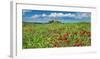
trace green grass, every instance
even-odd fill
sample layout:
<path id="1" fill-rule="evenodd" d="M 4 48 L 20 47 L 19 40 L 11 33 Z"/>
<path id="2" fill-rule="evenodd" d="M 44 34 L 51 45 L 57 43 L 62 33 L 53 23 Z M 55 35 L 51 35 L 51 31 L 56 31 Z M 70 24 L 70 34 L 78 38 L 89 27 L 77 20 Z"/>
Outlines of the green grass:
<path id="1" fill-rule="evenodd" d="M 54 23 L 44 24 L 24 23 L 23 21 L 22 29 L 23 27 L 22 31 L 23 29 L 23 38 L 22 36 L 23 42 L 23 47 L 24 49 L 29 48 L 47 48 L 62 47 L 72 47 L 87 46 L 91 46 L 91 25 L 92 24 L 83 22 L 77 23 L 63 23 L 65 24 L 59 23 Z"/>

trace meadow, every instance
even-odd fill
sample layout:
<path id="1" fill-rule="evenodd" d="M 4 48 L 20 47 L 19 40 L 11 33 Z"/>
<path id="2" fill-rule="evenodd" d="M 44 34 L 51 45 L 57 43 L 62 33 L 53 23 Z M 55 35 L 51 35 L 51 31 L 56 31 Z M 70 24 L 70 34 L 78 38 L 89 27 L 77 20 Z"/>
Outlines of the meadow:
<path id="1" fill-rule="evenodd" d="M 87 46 L 91 46 L 91 24 L 90 22 L 86 22 L 70 23 L 58 23 L 60 22 L 46 23 L 42 24 L 36 23 L 30 23 L 26 22 L 28 23 L 23 22 L 22 29 L 23 27 L 22 32 L 23 30 L 22 36 L 23 36 L 22 38 L 23 42 L 22 44 L 24 49 L 31 48 L 52 48 L 67 47 L 80 47 Z"/>

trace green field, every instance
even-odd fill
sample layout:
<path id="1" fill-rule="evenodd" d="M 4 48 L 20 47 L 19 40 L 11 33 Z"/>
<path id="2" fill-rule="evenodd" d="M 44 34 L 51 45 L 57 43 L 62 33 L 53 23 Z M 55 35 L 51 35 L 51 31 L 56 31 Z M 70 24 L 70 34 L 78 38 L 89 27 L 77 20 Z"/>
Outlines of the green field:
<path id="1" fill-rule="evenodd" d="M 89 23 L 84 22 L 76 23 L 56 23 L 56 22 L 45 24 L 29 23 L 27 23 L 23 22 L 22 29 L 23 27 L 22 32 L 23 30 L 23 36 L 22 34 L 23 38 L 22 36 L 23 42 L 23 47 L 24 49 L 31 48 L 52 48 L 57 47 L 55 48 L 62 47 L 78 47 L 87 46 L 91 46 L 91 24 Z"/>

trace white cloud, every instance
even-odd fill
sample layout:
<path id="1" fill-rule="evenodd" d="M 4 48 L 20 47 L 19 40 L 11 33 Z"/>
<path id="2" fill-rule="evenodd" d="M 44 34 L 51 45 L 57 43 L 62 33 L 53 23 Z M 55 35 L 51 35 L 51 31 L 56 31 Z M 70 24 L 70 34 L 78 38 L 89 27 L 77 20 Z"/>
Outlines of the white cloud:
<path id="1" fill-rule="evenodd" d="M 62 13 L 56 13 L 56 16 L 60 17 L 65 15 Z"/>
<path id="2" fill-rule="evenodd" d="M 88 13 L 82 13 L 82 17 L 89 17 L 92 16 Z"/>
<path id="3" fill-rule="evenodd" d="M 76 15 L 75 14 L 67 13 L 69 14 L 65 14 L 64 16 L 69 17 L 76 17 Z"/>
<path id="4" fill-rule="evenodd" d="M 86 16 L 86 18 L 91 16 L 91 14 L 89 13 L 78 13 L 75 18 L 80 19 L 85 18 Z"/>
<path id="5" fill-rule="evenodd" d="M 51 13 L 51 14 L 47 16 L 52 17 L 61 17 L 65 15 L 62 13 Z"/>
<path id="6" fill-rule="evenodd" d="M 49 15 L 44 14 L 39 14 L 41 15 L 36 14 L 30 17 L 33 19 L 35 19 L 41 17 L 45 17 Z"/>
<path id="7" fill-rule="evenodd" d="M 44 17 L 48 15 L 45 14 L 40 15 Z"/>
<path id="8" fill-rule="evenodd" d="M 52 17 L 75 17 L 75 14 L 67 13 L 66 14 L 62 13 L 51 13 L 51 14 L 47 16 Z"/>
<path id="9" fill-rule="evenodd" d="M 33 19 L 35 19 L 41 17 L 50 17 L 48 18 L 53 17 L 73 17 L 77 19 L 82 19 L 84 17 L 90 17 L 90 14 L 88 13 L 76 13 L 78 14 L 74 13 L 76 14 L 69 13 L 63 14 L 65 13 L 54 13 L 48 14 L 50 15 L 43 13 L 45 14 L 39 14 L 41 15 L 36 14 L 31 17 Z"/>
<path id="10" fill-rule="evenodd" d="M 30 18 L 34 18 L 32 19 L 40 17 L 40 15 L 34 15 Z"/>
<path id="11" fill-rule="evenodd" d="M 48 15 L 50 17 L 56 17 L 57 13 L 50 13 L 52 14 Z"/>

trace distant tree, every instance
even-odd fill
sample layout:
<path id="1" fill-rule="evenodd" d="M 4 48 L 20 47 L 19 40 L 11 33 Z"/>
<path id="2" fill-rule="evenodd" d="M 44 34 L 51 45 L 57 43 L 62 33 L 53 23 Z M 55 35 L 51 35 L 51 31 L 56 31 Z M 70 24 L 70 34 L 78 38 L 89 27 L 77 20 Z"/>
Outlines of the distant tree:
<path id="1" fill-rule="evenodd" d="M 49 23 L 53 23 L 54 21 L 55 20 L 51 20 L 50 22 L 49 20 Z"/>
<path id="2" fill-rule="evenodd" d="M 48 22 L 50 23 L 62 23 L 59 21 L 52 20 L 50 21 Z"/>

